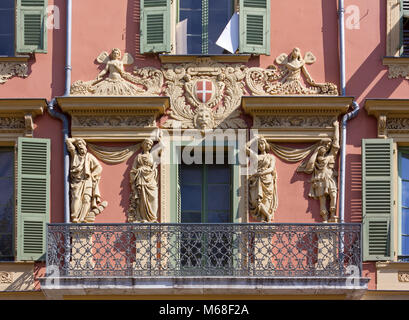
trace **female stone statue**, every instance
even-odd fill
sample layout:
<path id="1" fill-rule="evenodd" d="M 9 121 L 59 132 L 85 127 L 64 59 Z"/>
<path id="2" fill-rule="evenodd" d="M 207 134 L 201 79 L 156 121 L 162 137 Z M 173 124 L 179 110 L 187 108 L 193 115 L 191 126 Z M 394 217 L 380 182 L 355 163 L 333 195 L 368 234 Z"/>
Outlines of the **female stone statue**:
<path id="1" fill-rule="evenodd" d="M 249 201 L 250 213 L 266 222 L 271 222 L 274 218 L 274 214 L 278 206 L 277 187 L 277 177 L 275 165 L 275 157 L 269 153 L 270 147 L 267 141 L 262 137 L 258 137 L 257 144 L 258 142 L 258 154 L 255 154 L 249 147 L 251 140 L 247 145 L 247 152 L 254 155 L 257 160 L 257 171 L 249 177 L 248 184 L 249 182 Z"/>
<path id="2" fill-rule="evenodd" d="M 92 154 L 87 151 L 87 147 L 84 139 L 67 138 L 66 143 L 71 156 L 70 179 L 71 207 L 71 221 L 74 223 L 95 222 L 95 216 L 105 209 L 108 203 L 105 201 L 101 203 L 101 197 L 99 189 L 99 183 L 101 176 L 102 168 L 97 159 Z"/>
<path id="3" fill-rule="evenodd" d="M 158 222 L 158 175 L 157 164 L 151 151 L 154 142 L 150 139 L 145 139 L 142 144 L 142 152 L 137 155 L 135 159 L 131 170 L 130 177 L 131 188 L 130 207 L 128 214 L 128 218 L 129 222 Z"/>
<path id="4" fill-rule="evenodd" d="M 299 167 L 297 170 L 308 174 L 312 174 L 309 196 L 320 201 L 320 214 L 322 217 L 324 222 L 335 222 L 337 191 L 337 184 L 334 169 L 335 164 L 338 151 L 340 149 L 339 142 L 339 125 L 338 121 L 334 121 L 334 136 L 332 141 L 322 141 L 321 143 L 316 149 L 307 163 Z M 330 203 L 329 214 L 328 212 L 326 203 L 327 201 L 327 197 L 329 197 Z"/>
<path id="5" fill-rule="evenodd" d="M 100 64 L 106 64 L 106 67 L 99 74 L 93 85 L 94 94 L 99 95 L 137 95 L 142 93 L 145 91 L 134 84 L 135 78 L 124 70 L 124 65 L 132 64 L 134 60 L 131 55 L 126 53 L 121 60 L 121 51 L 115 47 L 109 56 L 107 52 L 101 53 L 97 60 Z M 105 75 L 109 76 L 104 79 Z"/>

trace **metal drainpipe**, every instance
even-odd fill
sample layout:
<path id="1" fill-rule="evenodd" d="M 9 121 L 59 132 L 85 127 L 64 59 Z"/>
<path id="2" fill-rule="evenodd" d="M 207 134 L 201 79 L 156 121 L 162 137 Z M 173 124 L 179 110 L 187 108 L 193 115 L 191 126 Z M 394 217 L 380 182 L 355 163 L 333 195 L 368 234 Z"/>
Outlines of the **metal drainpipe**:
<path id="1" fill-rule="evenodd" d="M 346 156 L 346 126 L 348 121 L 356 116 L 359 112 L 360 108 L 357 102 L 353 101 L 352 105 L 353 111 L 344 115 L 342 120 L 341 131 L 341 156 L 340 177 L 340 196 L 339 207 L 340 213 L 339 215 L 341 224 L 345 222 L 345 178 Z M 341 92 L 341 96 L 345 96 L 346 92 L 345 59 L 345 35 L 344 12 L 345 12 L 343 0 L 339 0 L 338 3 L 339 25 L 339 36 L 340 58 L 340 76 Z"/>
<path id="2" fill-rule="evenodd" d="M 65 142 L 68 137 L 69 133 L 69 125 L 68 118 L 65 114 L 60 112 L 55 109 L 56 100 L 54 97 L 50 103 L 49 103 L 47 108 L 49 113 L 52 117 L 57 118 L 61 120 L 63 124 L 63 146 L 64 168 L 64 223 L 70 223 L 69 189 L 69 156 L 67 147 Z M 67 0 L 67 6 L 66 8 L 67 12 L 66 17 L 67 21 L 66 38 L 66 54 L 65 77 L 65 89 L 64 96 L 70 96 L 71 72 L 72 69 L 71 64 L 71 50 L 72 28 L 72 0 Z"/>

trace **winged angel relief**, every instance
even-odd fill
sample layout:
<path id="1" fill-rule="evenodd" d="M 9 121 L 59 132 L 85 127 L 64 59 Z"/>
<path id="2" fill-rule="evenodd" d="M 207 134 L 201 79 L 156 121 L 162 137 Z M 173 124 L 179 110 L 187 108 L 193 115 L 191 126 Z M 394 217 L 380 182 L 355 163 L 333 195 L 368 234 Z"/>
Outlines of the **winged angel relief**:
<path id="1" fill-rule="evenodd" d="M 275 61 L 278 67 L 271 65 L 267 69 L 257 68 L 250 68 L 247 73 L 246 77 L 246 81 L 253 94 L 258 95 L 338 95 L 337 86 L 332 83 L 317 83 L 313 80 L 306 67 L 307 64 L 312 64 L 317 60 L 311 52 L 307 52 L 303 58 L 299 48 L 294 48 L 289 56 L 284 53 L 278 56 Z M 304 76 L 307 85 L 305 85 L 301 77 Z"/>
<path id="2" fill-rule="evenodd" d="M 129 53 L 125 53 L 121 58 L 121 51 L 115 47 L 110 54 L 103 52 L 97 57 L 96 61 L 100 64 L 105 65 L 105 67 L 94 80 L 88 81 L 76 81 L 71 85 L 71 95 L 87 95 L 113 96 L 149 95 L 159 94 L 163 83 L 163 77 L 161 71 L 148 67 L 139 69 L 135 68 L 133 74 L 126 72 L 124 66 L 131 65 L 135 62 L 133 58 Z"/>
<path id="3" fill-rule="evenodd" d="M 164 76 L 166 80 L 166 89 L 165 94 L 169 96 L 171 100 L 171 108 L 168 119 L 162 126 L 166 128 L 179 128 L 177 127 L 192 129 L 194 128 L 202 130 L 217 128 L 243 128 L 247 126 L 241 117 L 239 108 L 242 95 L 245 94 L 243 80 L 245 77 L 245 67 L 240 65 L 225 65 L 216 63 L 209 58 L 200 58 L 194 63 L 190 63 L 176 66 L 171 64 L 164 66 Z"/>

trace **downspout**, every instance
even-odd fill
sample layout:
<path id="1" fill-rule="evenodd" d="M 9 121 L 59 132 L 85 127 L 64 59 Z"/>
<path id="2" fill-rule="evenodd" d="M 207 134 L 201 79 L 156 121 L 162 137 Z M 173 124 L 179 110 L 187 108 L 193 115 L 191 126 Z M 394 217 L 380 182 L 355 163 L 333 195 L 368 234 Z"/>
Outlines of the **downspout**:
<path id="1" fill-rule="evenodd" d="M 346 130 L 347 122 L 353 118 L 356 117 L 360 109 L 359 104 L 355 101 L 353 101 L 352 106 L 353 110 L 343 116 L 341 128 L 341 148 L 340 182 L 340 194 L 339 207 L 340 215 L 339 213 L 340 223 L 345 223 L 345 178 L 346 156 Z M 339 37 L 340 59 L 340 74 L 341 96 L 345 96 L 346 92 L 346 88 L 345 61 L 345 35 L 344 12 L 345 12 L 343 0 L 338 0 L 339 29 Z"/>
<path id="2" fill-rule="evenodd" d="M 65 140 L 69 137 L 69 123 L 67 115 L 55 109 L 56 101 L 54 97 L 49 104 L 47 109 L 50 115 L 53 117 L 61 120 L 63 124 L 63 147 L 64 169 L 64 223 L 70 223 L 69 189 L 69 155 Z M 65 87 L 64 96 L 70 96 L 71 72 L 72 69 L 71 64 L 71 56 L 72 22 L 72 0 L 67 0 L 67 13 L 66 17 L 67 21 L 66 38 L 66 54 L 65 77 Z"/>

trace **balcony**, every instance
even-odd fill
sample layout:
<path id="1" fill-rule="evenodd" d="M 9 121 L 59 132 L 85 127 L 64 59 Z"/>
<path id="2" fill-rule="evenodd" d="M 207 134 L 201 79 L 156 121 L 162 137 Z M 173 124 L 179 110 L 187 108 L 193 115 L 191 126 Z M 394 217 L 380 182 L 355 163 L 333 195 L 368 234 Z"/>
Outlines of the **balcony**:
<path id="1" fill-rule="evenodd" d="M 41 279 L 42 288 L 47 295 L 88 294 L 272 294 L 339 294 L 358 296 L 366 292 L 368 279 L 362 278 L 361 224 L 251 224 L 49 224 L 47 232 L 47 276 Z"/>

